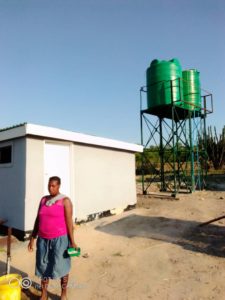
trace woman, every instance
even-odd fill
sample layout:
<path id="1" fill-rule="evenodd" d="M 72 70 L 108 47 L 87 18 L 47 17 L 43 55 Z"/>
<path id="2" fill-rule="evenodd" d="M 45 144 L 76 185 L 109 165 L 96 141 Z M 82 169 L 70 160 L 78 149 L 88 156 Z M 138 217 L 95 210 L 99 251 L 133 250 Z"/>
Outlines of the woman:
<path id="1" fill-rule="evenodd" d="M 61 300 L 67 300 L 67 287 L 71 263 L 69 255 L 67 253 L 67 248 L 70 247 L 78 248 L 74 240 L 73 231 L 72 208 L 72 204 L 70 199 L 64 195 L 60 194 L 59 188 L 60 190 L 61 178 L 54 176 L 49 179 L 48 188 L 50 194 L 41 199 L 34 227 L 28 247 L 28 251 L 33 251 L 35 238 L 38 236 L 37 243 L 35 276 L 36 275 L 41 278 L 41 286 L 42 292 L 40 300 L 47 300 L 47 290 L 49 279 L 61 278 Z"/>

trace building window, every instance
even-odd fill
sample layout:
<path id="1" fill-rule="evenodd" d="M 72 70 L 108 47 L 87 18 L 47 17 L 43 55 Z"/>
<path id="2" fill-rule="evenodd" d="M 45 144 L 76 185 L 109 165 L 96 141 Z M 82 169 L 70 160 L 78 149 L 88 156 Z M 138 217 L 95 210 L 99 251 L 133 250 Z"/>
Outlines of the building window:
<path id="1" fill-rule="evenodd" d="M 7 164 L 12 163 L 12 145 L 9 145 L 5 146 L 0 146 L 0 164 Z"/>

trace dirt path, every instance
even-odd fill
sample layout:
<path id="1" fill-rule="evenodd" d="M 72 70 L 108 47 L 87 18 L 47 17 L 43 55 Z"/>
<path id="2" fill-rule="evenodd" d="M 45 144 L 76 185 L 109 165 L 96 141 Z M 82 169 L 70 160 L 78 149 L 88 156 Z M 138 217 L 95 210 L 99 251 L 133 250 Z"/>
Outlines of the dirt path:
<path id="1" fill-rule="evenodd" d="M 149 209 L 137 208 L 119 215 L 103 218 L 77 227 L 75 232 L 77 243 L 81 246 L 82 254 L 87 253 L 88 257 L 73 258 L 73 264 L 70 276 L 69 300 L 79 299 L 86 300 L 108 299 L 135 300 L 141 299 L 178 300 L 225 299 L 225 219 L 199 229 L 199 224 L 212 218 L 225 214 L 225 191 L 204 191 L 178 197 L 181 199 L 177 201 L 154 199 L 149 199 Z M 31 254 L 26 251 L 27 243 L 15 242 L 12 248 L 12 267 L 11 272 L 22 273 L 23 277 L 28 276 L 35 283 L 40 282 L 34 275 L 34 269 L 35 253 Z M 58 281 L 52 281 L 49 288 L 50 294 L 49 299 L 59 299 L 60 290 Z M 23 299 L 37 299 L 38 291 L 32 287 L 23 294 Z M 0 251 L 0 271 L 4 272 L 5 252 Z"/>

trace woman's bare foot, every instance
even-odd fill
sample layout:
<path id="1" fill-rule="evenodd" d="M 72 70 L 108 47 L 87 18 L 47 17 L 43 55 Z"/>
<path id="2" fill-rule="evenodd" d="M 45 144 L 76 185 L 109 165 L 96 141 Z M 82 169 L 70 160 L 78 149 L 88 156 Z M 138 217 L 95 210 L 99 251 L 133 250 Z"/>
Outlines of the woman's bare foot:
<path id="1" fill-rule="evenodd" d="M 68 300 L 67 295 L 67 288 L 69 276 L 68 274 L 66 275 L 65 276 L 61 278 L 61 300 Z"/>
<path id="2" fill-rule="evenodd" d="M 48 295 L 47 291 L 49 280 L 48 278 L 45 278 L 41 280 L 41 286 L 42 290 L 41 291 L 41 295 L 40 300 L 46 300 L 48 299 Z"/>
<path id="3" fill-rule="evenodd" d="M 42 295 L 40 298 L 40 300 L 47 300 L 48 298 L 47 293 L 46 295 Z"/>
<path id="4" fill-rule="evenodd" d="M 68 300 L 67 295 L 67 294 L 66 290 L 62 290 L 61 296 L 61 300 Z"/>

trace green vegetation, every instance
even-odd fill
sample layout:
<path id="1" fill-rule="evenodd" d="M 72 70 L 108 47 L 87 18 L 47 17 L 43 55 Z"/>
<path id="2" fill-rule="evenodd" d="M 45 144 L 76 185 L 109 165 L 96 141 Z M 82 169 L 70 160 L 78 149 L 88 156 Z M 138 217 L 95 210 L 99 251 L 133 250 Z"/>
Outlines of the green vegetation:
<path id="1" fill-rule="evenodd" d="M 212 126 L 208 127 L 208 131 L 206 137 L 207 150 L 209 161 L 213 166 L 215 170 L 222 170 L 225 164 L 225 126 L 223 127 L 222 132 L 220 135 L 218 135 L 215 126 L 214 128 L 214 132 L 211 127 Z"/>
<path id="2" fill-rule="evenodd" d="M 218 135 L 215 126 L 213 131 L 210 125 L 207 131 L 205 143 L 200 137 L 198 146 L 199 155 L 199 159 L 200 163 L 206 160 L 207 162 L 206 166 L 201 166 L 208 169 L 206 170 L 211 173 L 214 172 L 218 173 L 222 173 L 224 169 L 225 165 L 225 126 L 224 126 L 220 135 Z M 143 154 L 139 153 L 136 154 L 136 175 L 140 175 L 144 172 L 144 175 L 151 174 L 159 174 L 160 170 L 160 150 L 158 146 L 151 146 L 144 150 Z M 190 158 L 190 149 L 182 145 L 178 144 L 175 151 L 176 158 L 176 162 L 183 163 L 187 162 Z M 164 148 L 164 159 L 165 171 L 169 171 L 170 166 L 173 162 L 173 152 L 171 148 Z M 204 144 L 206 145 L 206 152 L 201 149 L 205 148 L 201 146 Z M 198 149 L 194 146 L 194 153 Z M 200 159 L 204 157 L 204 160 Z"/>

